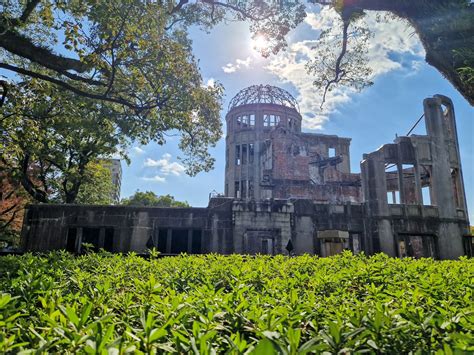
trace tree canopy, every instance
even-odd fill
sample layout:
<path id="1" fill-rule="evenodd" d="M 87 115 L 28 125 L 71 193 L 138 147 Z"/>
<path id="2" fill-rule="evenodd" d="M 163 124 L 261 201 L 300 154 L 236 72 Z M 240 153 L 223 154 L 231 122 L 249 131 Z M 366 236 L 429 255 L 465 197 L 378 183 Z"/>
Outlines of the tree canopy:
<path id="1" fill-rule="evenodd" d="M 174 200 L 174 197 L 168 194 L 166 195 L 157 196 L 154 192 L 150 191 L 142 192 L 137 190 L 134 195 L 131 196 L 122 200 L 121 204 L 129 206 L 135 206 L 158 207 L 191 207 L 186 201 L 183 202 Z"/>
<path id="2" fill-rule="evenodd" d="M 177 128 L 186 132 L 190 128 L 180 120 L 178 127 L 167 121 L 172 118 L 162 113 L 183 106 L 174 101 L 184 96 L 197 104 L 207 95 L 207 104 L 196 105 L 196 110 L 213 122 L 211 111 L 205 109 L 217 100 L 219 90 L 203 89 L 198 69 L 191 52 L 191 44 L 187 36 L 187 27 L 195 25 L 207 30 L 219 22 L 227 20 L 247 20 L 254 36 L 263 35 L 271 45 L 262 49 L 262 54 L 276 53 L 286 46 L 286 34 L 304 20 L 307 5 L 332 6 L 340 15 L 338 54 L 330 56 L 323 61 L 318 57 L 308 62 L 308 72 L 315 74 L 314 84 L 322 96 L 336 85 L 347 85 L 360 89 L 371 84 L 363 55 L 363 43 L 370 28 L 363 28 L 360 20 L 367 11 L 387 13 L 407 21 L 417 33 L 426 52 L 426 61 L 440 71 L 470 103 L 474 105 L 474 5 L 468 0 L 300 0 L 276 2 L 268 0 L 201 0 L 197 1 L 183 0 L 155 1 L 123 0 L 110 2 L 89 0 L 80 1 L 38 0 L 19 1 L 11 0 L 0 4 L 0 47 L 4 49 L 0 68 L 50 81 L 77 94 L 118 104 L 140 116 L 159 112 L 159 127 L 163 130 Z M 188 121 L 193 121 L 189 108 L 185 110 Z M 187 134 L 188 142 L 196 142 L 192 134 Z M 34 63 L 36 68 L 29 67 L 24 63 Z M 328 45 L 326 41 L 321 41 L 320 46 Z M 3 92 L 8 89 L 3 82 Z"/>
<path id="3" fill-rule="evenodd" d="M 114 121 L 107 106 L 73 94 L 48 83 L 34 80 L 14 88 L 14 94 L 6 102 L 0 115 L 0 161 L 4 170 L 13 179 L 20 182 L 25 191 L 37 202 L 57 202 L 74 203 L 82 184 L 88 177 L 87 166 L 99 158 L 108 157 L 126 147 L 128 135 L 121 133 L 127 126 L 122 127 Z"/>
<path id="4" fill-rule="evenodd" d="M 167 132 L 178 131 L 181 135 L 180 147 L 184 154 L 183 161 L 190 176 L 212 168 L 214 160 L 208 153 L 208 146 L 214 146 L 221 135 L 221 123 L 219 115 L 222 95 L 222 86 L 216 82 L 212 87 L 204 84 L 186 32 L 183 28 L 170 28 L 171 9 L 158 2 L 145 2 L 137 0 L 103 1 L 88 0 L 84 1 L 41 1 L 37 0 L 19 1 L 12 0 L 0 3 L 0 67 L 16 74 L 13 78 L 3 80 L 0 87 L 1 103 L 15 95 L 15 87 L 27 78 L 33 78 L 38 82 L 54 84 L 57 88 L 83 98 L 93 100 L 115 116 L 120 116 L 122 133 L 145 144 L 152 140 L 162 145 L 166 140 Z"/>
<path id="5" fill-rule="evenodd" d="M 109 168 L 110 163 L 106 160 L 98 160 L 89 162 L 86 167 L 84 177 L 76 198 L 75 203 L 80 204 L 108 205 L 114 203 L 113 196 L 116 188 L 112 182 L 112 174 Z"/>

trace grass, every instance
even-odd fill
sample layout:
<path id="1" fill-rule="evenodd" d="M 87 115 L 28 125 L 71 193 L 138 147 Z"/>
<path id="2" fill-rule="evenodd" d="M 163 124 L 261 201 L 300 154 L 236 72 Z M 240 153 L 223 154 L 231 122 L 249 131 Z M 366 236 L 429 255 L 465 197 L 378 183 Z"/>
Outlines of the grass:
<path id="1" fill-rule="evenodd" d="M 91 353 L 100 354 L 173 352 L 188 353 L 252 353 L 260 354 L 283 353 L 457 353 L 474 351 L 474 260 L 463 258 L 457 261 L 436 261 L 429 259 L 395 259 L 382 255 L 369 257 L 345 253 L 331 258 L 268 256 L 257 257 L 208 255 L 144 259 L 133 254 L 125 256 L 100 253 L 75 257 L 65 252 L 52 252 L 45 255 L 0 256 L 0 353 L 11 352 Z"/>

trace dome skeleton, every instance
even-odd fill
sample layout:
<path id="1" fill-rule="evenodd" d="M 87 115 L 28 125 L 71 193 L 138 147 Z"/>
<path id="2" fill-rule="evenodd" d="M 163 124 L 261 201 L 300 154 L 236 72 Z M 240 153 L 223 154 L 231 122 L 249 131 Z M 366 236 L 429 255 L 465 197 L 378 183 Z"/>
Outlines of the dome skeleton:
<path id="1" fill-rule="evenodd" d="M 249 104 L 275 104 L 293 108 L 299 112 L 299 107 L 295 98 L 287 91 L 277 87 L 269 85 L 264 85 L 252 85 L 238 92 L 231 100 L 229 104 L 228 111 L 229 111 L 236 107 Z"/>

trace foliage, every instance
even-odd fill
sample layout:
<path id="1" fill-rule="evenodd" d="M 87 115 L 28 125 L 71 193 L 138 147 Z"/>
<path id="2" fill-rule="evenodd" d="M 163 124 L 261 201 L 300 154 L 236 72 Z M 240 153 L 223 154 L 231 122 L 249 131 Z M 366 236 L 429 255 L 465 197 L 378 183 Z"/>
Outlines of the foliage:
<path id="1" fill-rule="evenodd" d="M 106 205 L 114 203 L 113 196 L 116 187 L 112 184 L 112 175 L 110 170 L 107 166 L 108 162 L 103 160 L 91 162 L 86 166 L 84 179 L 79 190 L 75 203 L 82 204 L 91 204 Z"/>
<path id="2" fill-rule="evenodd" d="M 134 206 L 139 206 L 162 207 L 191 207 L 186 201 L 182 202 L 180 201 L 176 201 L 173 196 L 169 195 L 170 194 L 158 196 L 152 191 L 140 192 L 142 191 L 136 191 L 135 194 L 129 197 L 122 200 L 121 204 L 125 205 Z"/>
<path id="3" fill-rule="evenodd" d="M 12 90 L 12 97 L 8 99 L 0 114 L 0 158 L 3 165 L 13 179 L 18 180 L 36 202 L 60 202 L 71 203 L 75 201 L 81 185 L 87 177 L 86 167 L 91 162 L 101 157 L 111 156 L 121 147 L 126 147 L 128 136 L 121 133 L 121 128 L 110 116 L 110 111 L 107 106 L 83 98 L 44 82 L 33 80 Z"/>
<path id="4" fill-rule="evenodd" d="M 341 16 L 341 24 L 335 24 L 333 30 L 339 30 L 338 46 L 326 36 L 319 39 L 317 55 L 308 62 L 308 70 L 315 75 L 314 82 L 322 97 L 336 86 L 348 86 L 359 90 L 371 84 L 369 63 L 364 62 L 369 27 L 362 28 L 358 19 L 368 11 L 373 11 L 406 21 L 418 35 L 426 52 L 426 61 L 443 74 L 470 103 L 474 104 L 472 73 L 474 66 L 473 43 L 474 5 L 471 0 L 425 0 L 421 1 L 393 0 L 310 0 L 280 1 L 277 6 L 273 0 L 204 0 L 196 1 L 184 0 L 156 1 L 123 0 L 111 2 L 85 1 L 30 0 L 25 2 L 12 0 L 0 5 L 0 46 L 5 50 L 0 67 L 19 73 L 50 81 L 78 94 L 119 104 L 145 116 L 154 111 L 160 112 L 159 122 L 166 126 L 169 121 L 162 116 L 163 106 L 184 107 L 181 103 L 169 102 L 170 98 L 176 99 L 176 94 L 186 93 L 187 97 L 211 96 L 208 105 L 212 106 L 216 96 L 202 88 L 197 66 L 192 56 L 187 31 L 191 25 L 207 30 L 221 21 L 249 21 L 253 37 L 264 37 L 269 46 L 260 49 L 264 57 L 286 48 L 286 35 L 305 19 L 307 8 L 314 10 L 314 4 L 331 7 Z M 23 66 L 24 61 L 41 66 L 47 73 Z M 185 105 L 184 112 L 189 114 L 191 106 Z M 330 57 L 319 57 L 320 52 Z M 4 91 L 6 82 L 0 82 Z"/>
<path id="5" fill-rule="evenodd" d="M 395 259 L 382 255 L 369 257 L 347 253 L 330 258 L 270 256 L 247 257 L 238 255 L 226 256 L 211 255 L 157 258 L 152 255 L 148 261 L 135 255 L 89 254 L 73 258 L 66 252 L 54 252 L 43 255 L 6 256 L 0 258 L 0 331 L 0 352 L 17 352 L 21 350 L 55 353 L 73 352 L 103 354 L 172 352 L 185 353 L 247 353 L 253 351 L 257 354 L 336 353 L 435 353 L 472 352 L 474 348 L 473 278 L 474 260 L 463 258 L 457 261 L 435 261 L 431 259 Z"/>
<path id="6" fill-rule="evenodd" d="M 474 87 L 472 83 L 472 73 L 474 69 L 474 38 L 472 34 L 474 30 L 474 4 L 468 0 L 442 0 L 420 1 L 392 0 L 375 1 L 361 0 L 350 1 L 338 0 L 312 0 L 311 2 L 326 6 L 331 6 L 340 16 L 340 24 L 331 29 L 331 36 L 337 36 L 335 41 L 327 38 L 327 33 L 323 32 L 316 46 L 317 50 L 315 58 L 307 63 L 308 70 L 315 75 L 314 85 L 323 92 L 323 102 L 327 92 L 337 86 L 346 86 L 359 90 L 371 84 L 370 77 L 370 62 L 364 62 L 364 57 L 371 28 L 362 21 L 367 11 L 376 11 L 379 15 L 388 14 L 392 16 L 378 16 L 387 20 L 402 20 L 417 33 L 426 53 L 426 62 L 440 71 L 470 103 L 474 105 Z M 335 42 L 340 42 L 335 46 L 330 44 Z"/>
<path id="7" fill-rule="evenodd" d="M 221 123 L 219 115 L 223 87 L 217 83 L 211 86 L 204 85 L 185 30 L 167 28 L 172 20 L 168 7 L 154 1 L 124 0 L 111 2 L 90 0 L 84 1 L 16 1 L 0 2 L 0 67 L 18 74 L 8 89 L 8 97 L 13 98 L 12 90 L 26 78 L 33 78 L 44 83 L 51 83 L 73 95 L 90 99 L 107 108 L 111 114 L 120 116 L 121 134 L 139 140 L 143 145 L 151 140 L 164 144 L 166 131 L 178 130 L 181 134 L 180 147 L 184 154 L 183 160 L 190 175 L 211 169 L 214 161 L 206 150 L 217 142 L 221 135 Z M 7 84 L 4 79 L 2 83 L 2 98 Z"/>
<path id="8" fill-rule="evenodd" d="M 5 246 L 10 245 L 18 245 L 20 238 L 20 234 L 23 218 L 25 205 L 30 202 L 29 196 L 19 184 L 13 181 L 9 176 L 5 174 L 5 170 L 0 163 L 0 249 Z"/>

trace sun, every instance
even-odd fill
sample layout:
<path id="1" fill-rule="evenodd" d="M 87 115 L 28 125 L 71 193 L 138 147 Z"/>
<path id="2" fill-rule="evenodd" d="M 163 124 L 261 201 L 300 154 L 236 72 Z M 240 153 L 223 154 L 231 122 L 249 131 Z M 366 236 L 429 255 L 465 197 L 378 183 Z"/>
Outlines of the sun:
<path id="1" fill-rule="evenodd" d="M 268 48 L 269 44 L 268 40 L 262 35 L 258 35 L 251 39 L 253 49 L 254 49 L 259 52 L 261 52 L 267 48 Z"/>

